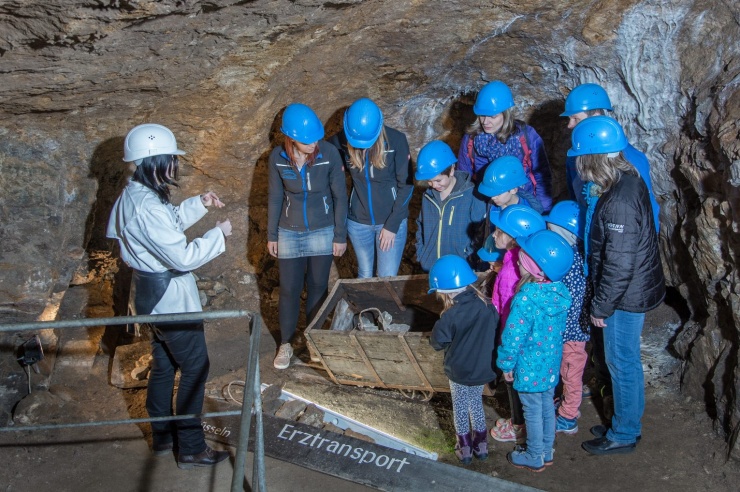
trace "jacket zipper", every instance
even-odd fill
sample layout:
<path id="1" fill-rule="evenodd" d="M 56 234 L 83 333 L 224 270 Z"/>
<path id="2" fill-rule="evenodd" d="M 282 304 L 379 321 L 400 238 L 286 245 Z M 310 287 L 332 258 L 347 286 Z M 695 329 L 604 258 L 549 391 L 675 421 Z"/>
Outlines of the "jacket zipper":
<path id="1" fill-rule="evenodd" d="M 308 185 L 307 187 L 307 167 L 305 164 L 301 169 L 300 173 L 302 178 L 303 202 L 303 208 L 304 224 L 307 232 L 309 229 L 309 225 L 307 211 Z"/>
<path id="2" fill-rule="evenodd" d="M 371 223 L 373 225 L 377 224 L 375 222 L 373 206 L 372 189 L 370 180 L 369 161 L 369 152 L 365 150 L 365 174 L 368 198 L 368 204 Z"/>

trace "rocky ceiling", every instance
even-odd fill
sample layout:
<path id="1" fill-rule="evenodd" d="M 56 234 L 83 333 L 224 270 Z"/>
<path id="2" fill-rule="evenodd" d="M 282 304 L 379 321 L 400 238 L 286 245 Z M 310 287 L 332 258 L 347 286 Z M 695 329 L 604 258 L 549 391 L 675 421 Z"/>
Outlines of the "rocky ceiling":
<path id="1" fill-rule="evenodd" d="M 101 233 L 111 205 L 129 173 L 121 160 L 123 135 L 136 124 L 155 121 L 171 127 L 187 152 L 182 196 L 213 188 L 230 205 L 212 218 L 230 217 L 236 228 L 226 255 L 209 265 L 204 274 L 223 279 L 236 298 L 252 309 L 259 308 L 255 278 L 266 274 L 270 264 L 265 258 L 265 157 L 274 143 L 276 116 L 285 105 L 299 101 L 311 105 L 331 130 L 336 130 L 343 108 L 360 96 L 372 97 L 384 110 L 388 123 L 408 133 L 413 155 L 431 138 L 442 138 L 455 146 L 470 118 L 471 97 L 486 81 L 501 79 L 513 88 L 519 113 L 543 135 L 561 193 L 564 157 L 569 138 L 559 114 L 569 89 L 582 82 L 598 82 L 606 88 L 632 142 L 648 154 L 661 211 L 661 247 L 668 281 L 686 312 L 687 322 L 671 345 L 685 361 L 684 390 L 707 403 L 720 431 L 728 437 L 730 455 L 740 459 L 740 364 L 740 279 L 738 273 L 740 190 L 740 4 L 731 0 L 577 0 L 569 1 L 335 0 L 162 0 L 6 0 L 0 4 L 0 212 L 0 318 L 11 321 L 37 318 L 52 294 L 65 290 L 87 249 L 111 248 Z"/>

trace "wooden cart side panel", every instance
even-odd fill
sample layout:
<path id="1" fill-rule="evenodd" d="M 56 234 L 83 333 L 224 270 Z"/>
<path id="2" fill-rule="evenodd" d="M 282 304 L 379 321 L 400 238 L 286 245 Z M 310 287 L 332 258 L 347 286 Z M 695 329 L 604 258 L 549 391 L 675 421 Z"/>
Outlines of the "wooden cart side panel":
<path id="1" fill-rule="evenodd" d="M 339 332 L 323 330 L 315 330 L 310 334 L 312 341 L 323 360 L 324 365 L 333 376 L 337 382 L 344 384 L 353 384 L 371 386 L 382 386 L 382 381 L 379 381 L 372 369 L 367 367 L 364 359 L 358 352 L 347 332 Z"/>
<path id="2" fill-rule="evenodd" d="M 375 332 L 357 332 L 355 336 L 361 345 L 379 377 L 385 385 L 424 388 L 428 388 L 424 381 L 419 378 L 402 345 L 399 341 L 397 333 Z"/>
<path id="3" fill-rule="evenodd" d="M 430 344 L 428 335 L 420 334 L 420 336 L 406 336 L 405 339 L 417 362 L 430 384 L 435 388 L 444 388 L 443 390 L 437 389 L 439 391 L 449 391 L 449 380 L 444 372 L 444 355 L 443 351 L 435 351 Z"/>

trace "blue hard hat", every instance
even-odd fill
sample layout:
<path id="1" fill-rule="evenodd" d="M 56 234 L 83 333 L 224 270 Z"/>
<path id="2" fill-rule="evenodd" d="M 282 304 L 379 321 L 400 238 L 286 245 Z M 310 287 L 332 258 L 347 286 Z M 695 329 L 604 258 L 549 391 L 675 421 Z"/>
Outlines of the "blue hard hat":
<path id="1" fill-rule="evenodd" d="M 295 103 L 286 107 L 282 117 L 282 125 L 280 131 L 285 135 L 303 144 L 311 144 L 320 140 L 324 137 L 324 129 L 323 125 L 311 108 L 303 104 Z"/>
<path id="2" fill-rule="evenodd" d="M 457 158 L 449 146 L 444 142 L 437 140 L 433 140 L 425 145 L 420 151 L 417 160 L 417 168 L 415 174 L 415 180 L 424 181 L 432 179 L 457 162 Z"/>
<path id="3" fill-rule="evenodd" d="M 503 256 L 504 251 L 494 248 L 490 250 L 485 247 L 481 247 L 477 252 L 478 257 L 483 261 L 488 262 L 493 262 L 501 260 Z"/>
<path id="4" fill-rule="evenodd" d="M 560 281 L 568 272 L 573 265 L 574 257 L 574 253 L 572 247 L 559 235 L 553 231 L 545 230 L 541 230 L 518 242 L 521 249 L 527 253 L 541 269 L 550 281 Z"/>
<path id="5" fill-rule="evenodd" d="M 492 81 L 481 88 L 477 96 L 473 109 L 474 113 L 479 116 L 494 116 L 514 106 L 514 102 L 512 93 L 509 87 L 504 83 L 500 81 Z"/>
<path id="6" fill-rule="evenodd" d="M 528 181 L 521 161 L 517 158 L 513 156 L 503 156 L 496 159 L 486 167 L 483 178 L 478 187 L 479 193 L 489 197 L 493 197 L 501 194 L 514 188 L 525 185 Z"/>
<path id="7" fill-rule="evenodd" d="M 569 200 L 565 200 L 559 202 L 553 206 L 549 214 L 544 217 L 546 222 L 562 227 L 582 239 L 584 238 L 585 216 L 585 209 L 580 206 L 577 202 Z"/>
<path id="8" fill-rule="evenodd" d="M 600 109 L 612 111 L 611 103 L 607 93 L 601 86 L 591 83 L 586 83 L 578 86 L 573 89 L 567 97 L 565 103 L 565 111 L 559 116 L 569 117 L 577 113 Z"/>
<path id="9" fill-rule="evenodd" d="M 383 129 L 383 116 L 381 111 L 377 105 L 371 100 L 367 98 L 361 98 L 356 101 L 345 111 L 343 123 L 344 130 L 347 141 L 352 147 L 359 149 L 366 149 L 371 147 L 377 140 Z"/>
<path id="10" fill-rule="evenodd" d="M 577 156 L 595 154 L 604 154 L 622 151 L 629 145 L 621 125 L 614 119 L 607 116 L 595 116 L 583 120 L 574 127 L 571 137 L 572 146 L 567 152 L 567 156 Z"/>
<path id="11" fill-rule="evenodd" d="M 490 217 L 491 223 L 513 238 L 518 240 L 520 238 L 527 237 L 538 231 L 546 230 L 546 223 L 542 215 L 530 207 L 522 204 L 515 204 L 507 207 L 501 211 L 490 211 Z"/>
<path id="12" fill-rule="evenodd" d="M 442 292 L 460 289 L 477 281 L 477 277 L 467 262 L 461 257 L 454 255 L 445 255 L 436 260 L 429 273 L 429 289 L 428 293 L 432 293 L 436 291 Z"/>

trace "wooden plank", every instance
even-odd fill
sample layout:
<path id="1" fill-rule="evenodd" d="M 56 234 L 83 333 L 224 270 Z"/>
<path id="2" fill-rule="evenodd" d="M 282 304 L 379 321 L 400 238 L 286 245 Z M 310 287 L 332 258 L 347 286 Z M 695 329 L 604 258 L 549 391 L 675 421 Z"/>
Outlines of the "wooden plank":
<path id="1" fill-rule="evenodd" d="M 385 278 L 384 284 L 388 292 L 392 298 L 395 302 L 400 311 L 406 311 L 406 307 L 402 304 L 401 300 L 395 290 L 391 283 Z"/>
<path id="2" fill-rule="evenodd" d="M 354 329 L 349 335 L 350 340 L 357 350 L 357 352 L 362 358 L 367 369 L 374 374 L 377 382 L 375 384 L 379 387 L 385 387 L 385 385 L 375 370 L 375 369 L 369 359 L 362 346 L 358 341 L 356 337 L 356 332 Z"/>
<path id="3" fill-rule="evenodd" d="M 407 355 L 407 356 L 411 363 L 419 378 L 429 390 L 433 390 L 430 383 L 425 376 L 423 372 L 403 335 L 401 333 L 398 337 L 399 341 Z"/>
<path id="4" fill-rule="evenodd" d="M 416 377 L 414 369 L 398 339 L 397 333 L 377 332 L 357 332 L 356 337 L 366 354 L 376 373 L 385 385 L 394 386 L 424 387 L 423 381 Z"/>
<path id="5" fill-rule="evenodd" d="M 429 343 L 429 337 L 425 335 L 414 337 L 406 336 L 405 339 L 416 360 L 425 376 L 431 385 L 437 391 L 444 391 L 449 392 L 449 380 L 444 372 L 443 352 L 434 350 Z"/>

